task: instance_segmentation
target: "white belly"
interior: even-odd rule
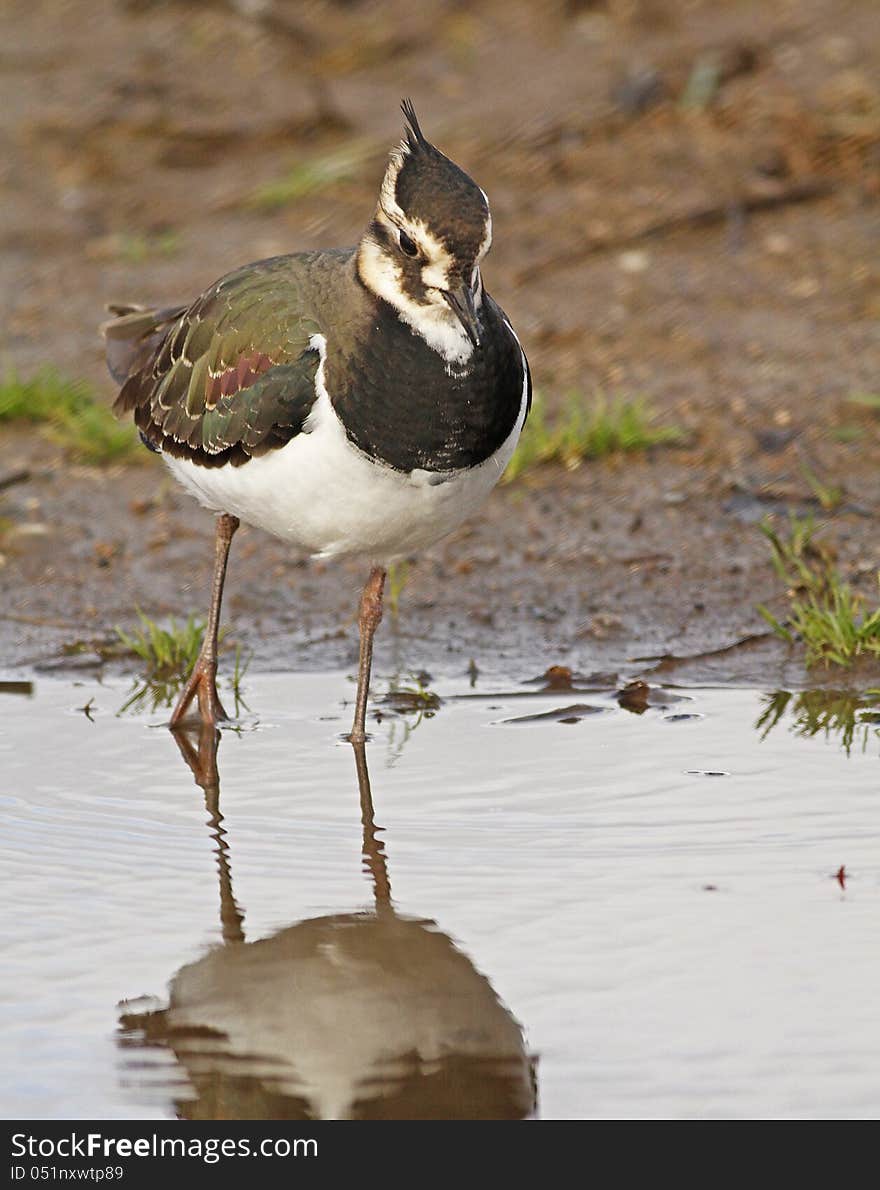
[[[473,469],[439,474],[419,471],[406,474],[371,460],[350,442],[320,381],[319,397],[303,432],[279,449],[237,467],[207,468],[183,459],[165,458],[176,478],[210,510],[230,513],[320,558],[362,555],[379,564],[424,548],[458,527],[489,496],[514,452],[526,412],[525,394],[515,428],[495,454]]]

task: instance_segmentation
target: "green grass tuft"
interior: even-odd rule
[[[249,198],[248,205],[258,210],[271,211],[280,209],[298,200],[320,192],[337,183],[354,177],[367,156],[367,149],[362,145],[350,145],[343,149],[307,160],[297,162],[280,177],[257,188]]]
[[[198,657],[205,629],[205,621],[191,615],[181,625],[171,617],[168,628],[164,628],[137,609],[140,626],[128,634],[118,625],[115,631],[122,645],[144,662],[148,677],[166,680],[185,679],[194,666]]]
[[[123,232],[114,240],[118,257],[130,264],[140,264],[152,257],[164,257],[168,258],[176,256],[180,250],[180,236],[174,229],[166,229],[155,233],[139,232]]]
[[[572,470],[586,459],[594,459],[617,453],[638,451],[660,445],[682,443],[686,436],[678,426],[659,424],[654,413],[647,401],[608,395],[600,391],[590,402],[579,393],[570,393],[559,411],[552,418],[548,416],[543,398],[537,392],[534,396],[531,410],[515,453],[505,473],[505,481],[510,482],[535,466],[551,463],[560,463]]]
[[[0,382],[0,422],[22,422],[45,425],[46,435],[85,462],[103,463],[126,458],[138,448],[137,438],[132,426],[118,423],[110,410],[85,381],[66,378],[52,368],[46,366],[26,381],[13,369],[7,369]]]
[[[833,511],[840,507],[845,497],[845,491],[843,487],[829,483],[824,483],[806,462],[800,462],[800,470],[812,493],[822,509],[826,511]]]
[[[136,682],[133,692],[120,709],[119,714],[148,707],[152,711],[169,706],[194,667],[198,658],[205,630],[205,621],[192,615],[181,624],[171,618],[165,628],[137,609],[140,625],[130,633],[117,626],[115,630],[119,642],[127,651],[141,659],[145,666],[145,672]],[[242,692],[242,684],[251,656],[245,657],[240,646],[236,644],[232,676],[227,680],[235,700],[235,713],[237,717],[242,706],[247,707]],[[227,630],[220,629],[217,643],[222,645]]]
[[[880,410],[880,393],[869,392],[865,391],[853,391],[848,398],[849,402],[872,410]]]
[[[860,440],[865,435],[862,427],[853,423],[847,423],[834,427],[831,431],[831,437],[836,441],[845,444],[849,444]]]
[[[388,762],[390,766],[399,759],[404,747],[415,729],[425,720],[433,718],[442,705],[442,699],[429,688],[430,675],[424,672],[408,674],[409,681],[403,680],[400,675],[390,680],[388,692],[378,700],[379,705],[374,714],[377,721],[381,722],[386,716],[390,717],[391,723],[388,741]]]
[[[392,618],[396,619],[398,615],[400,598],[409,581],[409,572],[410,568],[408,559],[390,563],[387,570],[388,600],[389,608]]]
[[[683,110],[704,111],[710,107],[717,97],[722,80],[721,64],[716,53],[703,53],[697,57],[679,101],[679,105]]]
[[[762,604],[757,609],[776,634],[790,643],[799,638],[806,648],[806,665],[818,664],[848,666],[861,656],[880,656],[880,608],[868,612],[863,597],[841,580],[828,549],[813,540],[815,525],[812,517],[801,519],[791,516],[789,537],[783,540],[766,517],[760,527],[769,544],[774,568],[785,584],[789,600],[789,613],[785,621],[780,621]]]
[[[61,376],[53,369],[47,367],[42,369],[28,380],[22,379],[14,369],[8,367],[0,383],[0,421],[11,421],[16,420],[37,423],[53,420],[60,412],[80,409],[93,399],[88,386],[83,381],[71,380]]]

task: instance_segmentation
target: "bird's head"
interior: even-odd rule
[[[492,226],[487,196],[469,176],[424,138],[410,100],[401,105],[407,122],[405,139],[392,152],[382,183],[374,217],[358,248],[358,273],[364,285],[395,308],[399,316],[451,363],[464,363],[480,345],[480,314],[483,296],[479,265],[491,246]]]

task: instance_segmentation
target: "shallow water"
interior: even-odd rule
[[[0,855],[5,881],[2,933],[4,1116],[90,1118],[238,1115],[536,1115],[543,1118],[598,1117],[876,1116],[880,1108],[880,1015],[877,1008],[880,811],[877,727],[866,722],[848,753],[835,732],[803,739],[804,702],[747,690],[658,691],[641,715],[620,707],[610,691],[538,693],[527,685],[498,694],[441,683],[442,707],[429,719],[391,714],[373,728],[368,777],[338,734],[348,726],[352,685],[339,675],[247,677],[248,715],[240,732],[224,732],[214,773],[209,738],[186,760],[158,714],[117,716],[127,685],[38,680],[32,696],[0,692]]]

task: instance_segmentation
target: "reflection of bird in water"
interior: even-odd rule
[[[383,847],[377,836],[364,746],[354,746],[361,803],[364,861],[372,880],[375,909],[306,920],[259,941],[245,943],[243,914],[233,897],[227,841],[220,812],[216,755],[219,732],[204,728],[197,749],[187,736],[174,736],[203,789],[217,846],[223,945],[180,970],[172,981],[168,1007],[158,1012],[137,1012],[135,1003],[122,1005],[123,1043],[170,1048],[187,1073],[197,1097],[176,1102],[178,1114],[195,1119],[388,1118],[522,1118],[535,1110],[535,1065],[525,1049],[522,1031],[487,981],[432,921],[401,917],[393,907]]]

